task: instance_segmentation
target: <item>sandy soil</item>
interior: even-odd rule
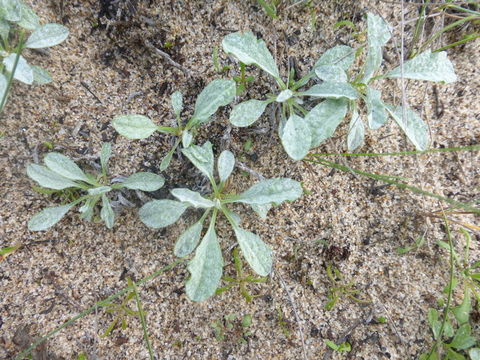
[[[65,43],[50,50],[48,56],[30,52],[27,58],[50,70],[55,80],[49,86],[31,87],[16,83],[1,121],[0,156],[1,179],[0,194],[0,247],[22,244],[22,248],[0,263],[0,359],[10,358],[20,351],[19,329],[28,324],[33,337],[56,328],[83,309],[125,287],[128,275],[137,281],[174,260],[173,249],[175,238],[196,218],[193,212],[166,230],[151,231],[138,220],[135,209],[123,209],[112,232],[100,224],[83,222],[74,211],[48,232],[34,233],[26,229],[28,218],[55,201],[33,191],[25,170],[27,164],[41,159],[48,150],[46,142],[87,166],[96,160],[103,141],[113,142],[112,176],[125,175],[141,170],[158,171],[159,162],[167,151],[169,139],[160,133],[142,141],[130,141],[117,135],[111,125],[113,116],[132,112],[150,116],[158,124],[168,125],[173,119],[169,96],[174,90],[183,90],[188,114],[193,108],[196,95],[211,79],[223,77],[213,67],[212,52],[225,35],[233,31],[249,29],[264,38],[285,75],[289,57],[294,58],[301,72],[306,72],[324,50],[339,43],[359,46],[346,29],[332,30],[337,20],[350,19],[364,29],[363,16],[368,10],[380,14],[395,27],[395,39],[387,46],[385,68],[392,68],[398,63],[394,44],[399,44],[400,5],[371,1],[326,1],[317,6],[317,26],[311,26],[309,9],[300,5],[281,11],[280,20],[269,19],[253,1],[142,1],[137,4],[137,14],[116,19],[98,18],[101,1],[52,1],[48,4],[30,1],[44,22],[64,22],[72,33]],[[217,150],[228,147],[248,166],[266,177],[287,176],[303,182],[310,194],[295,202],[273,209],[265,222],[245,208],[238,207],[246,227],[266,240],[275,251],[275,271],[267,283],[249,285],[249,290],[259,297],[247,304],[236,288],[202,303],[193,303],[186,298],[183,285],[188,272],[182,264],[143,287],[140,293],[157,359],[299,359],[343,358],[352,359],[414,359],[433,342],[426,315],[447,282],[448,256],[435,242],[447,239],[439,221],[420,215],[441,208],[436,201],[357,176],[306,163],[291,161],[285,154],[267,116],[249,130],[227,127],[228,107],[217,113],[216,120],[202,129],[200,139],[211,140]],[[480,124],[480,44],[478,40],[449,52],[459,78],[455,84],[435,85],[443,111],[439,115],[432,83],[407,82],[408,102],[427,119],[434,139],[432,148],[478,144]],[[332,158],[357,169],[405,177],[412,184],[459,201],[478,200],[479,160],[477,151],[412,157]],[[76,359],[79,353],[86,353],[89,359],[148,359],[140,321],[131,316],[126,330],[117,329],[108,337],[100,337],[114,317],[101,309],[86,317],[49,340],[45,358]],[[324,268],[329,264],[339,268],[347,280],[354,283],[366,305],[343,299],[330,311],[324,310],[330,285]],[[362,150],[376,152],[412,149],[392,120],[379,131],[369,131]],[[152,196],[165,198],[168,189],[184,183],[201,188],[203,181],[184,160],[176,159],[165,175],[170,185]],[[222,340],[216,340],[212,323],[232,313],[253,315],[251,334],[243,343],[239,320]],[[266,94],[270,80],[253,67],[248,69],[256,78],[244,98]],[[344,123],[335,136],[320,147],[318,151],[344,152],[347,127]],[[323,339],[338,340],[344,337],[353,347],[347,356],[329,353]],[[173,59],[191,72],[191,77],[148,50],[143,40],[169,52]],[[386,81],[377,86],[383,88],[386,101],[399,103],[400,94],[398,82]],[[402,257],[395,252],[397,247],[409,245],[423,233],[427,243],[420,249]],[[240,191],[257,180],[236,170],[232,190]],[[219,233],[224,251],[234,244],[233,235],[221,220]],[[480,238],[477,232],[471,245],[472,259],[478,259]],[[223,252],[227,263],[223,273],[234,276],[231,255]],[[417,17],[415,6],[406,6],[406,20]],[[220,49],[220,64],[235,65]],[[405,34],[408,43],[414,23],[408,23]],[[242,147],[251,138],[254,147],[246,153]],[[474,224],[475,219],[467,215],[456,218]],[[132,193],[129,198],[138,205],[142,202]],[[455,239],[460,242],[464,238],[454,230]],[[380,317],[388,318],[386,324],[375,321]],[[164,49],[165,42],[172,43],[171,49]]]

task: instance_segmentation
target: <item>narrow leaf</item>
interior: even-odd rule
[[[197,98],[193,118],[198,122],[205,122],[217,111],[219,107],[227,105],[232,102],[236,94],[236,83],[232,80],[221,80],[217,79],[209,83],[202,91]]]
[[[122,115],[114,117],[112,124],[113,126],[118,133],[130,139],[142,139],[148,137],[154,133],[157,129],[157,127],[149,118],[142,115]]]
[[[254,64],[277,79],[280,78],[279,72],[274,59],[263,40],[259,40],[250,32],[243,33],[237,32],[226,36],[223,40],[222,43],[223,48],[226,53],[234,55],[239,61],[247,65]]]
[[[153,173],[147,172],[139,172],[129,176],[128,178],[124,180],[122,184],[127,188],[130,189],[146,191],[155,191],[159,189],[163,186],[165,181],[163,177],[159,175]]]
[[[310,149],[311,141],[312,140],[310,127],[302,118],[294,114],[292,114],[285,124],[281,138],[282,144],[285,150],[290,157],[295,160],[299,160],[303,159]]]
[[[190,254],[194,250],[198,243],[200,239],[203,226],[203,220],[197,222],[191,226],[184,232],[180,236],[177,241],[175,245],[174,254],[178,257],[184,257]]]
[[[193,138],[193,136],[191,132],[187,131],[183,131],[182,136],[182,146],[185,148],[189,147],[191,145]]]
[[[271,272],[272,264],[272,250],[261,240],[259,236],[251,232],[249,232],[239,227],[234,227],[235,234],[243,254],[247,262],[256,273],[262,276],[267,276]]]
[[[28,48],[44,48],[53,46],[58,44],[62,42],[67,38],[69,33],[68,29],[64,26],[57,24],[46,24],[42,26],[37,28],[29,37],[25,45]]]
[[[381,99],[381,92],[370,87],[367,87],[366,96],[365,100],[367,107],[367,114],[368,124],[370,129],[378,129],[388,120],[388,116],[385,107],[385,105]]]
[[[32,231],[42,231],[47,229],[56,224],[73,206],[72,204],[68,204],[62,206],[46,208],[39,213],[35,215],[29,220],[28,225],[28,229]]]
[[[74,180],[78,180],[82,181],[89,182],[89,179],[83,171],[70,159],[66,156],[59,153],[53,152],[47,154],[44,159],[45,164],[49,169],[62,176],[69,179]]]
[[[160,164],[160,171],[162,171],[166,170],[169,166],[174,152],[176,148],[171,148],[173,149],[170,149],[166,156],[163,158]]]
[[[341,67],[345,72],[353,64],[355,57],[355,50],[348,46],[344,45],[338,45],[326,51],[317,61],[314,66],[313,69],[323,65],[335,65]]]
[[[102,195],[102,208],[100,214],[101,218],[105,223],[107,227],[107,228],[112,229],[114,224],[114,213],[109,200],[106,196],[107,195]]]
[[[317,105],[307,114],[304,120],[310,128],[310,132],[312,137],[310,147],[311,148],[317,147],[324,141],[333,135],[338,126],[345,117],[348,107],[348,102],[344,99],[335,100],[333,99],[328,99]]]
[[[8,86],[8,82],[4,75],[2,74],[0,74],[0,99],[3,99],[4,96]]]
[[[213,155],[212,144],[208,141],[201,146],[193,145],[186,149],[182,149],[182,153],[205,175],[210,179],[214,180],[213,179],[214,156]]]
[[[185,204],[177,201],[169,200],[153,200],[145,204],[140,208],[139,213],[140,220],[146,225],[152,228],[160,228],[168,226],[172,224],[178,220],[178,219],[184,212],[188,206]]]
[[[197,208],[210,208],[215,206],[214,202],[201,196],[199,193],[185,188],[178,188],[171,190],[172,195],[176,197],[178,200],[187,204],[190,206]]]
[[[171,101],[172,107],[176,116],[179,117],[183,109],[183,94],[179,91],[175,91],[171,96]]]
[[[364,125],[357,111],[353,111],[352,118],[350,122],[348,135],[347,138],[347,142],[348,152],[352,152],[363,144],[365,133]]]
[[[231,174],[235,165],[235,158],[232,152],[228,151],[229,150],[224,150],[220,155],[218,158],[217,162],[217,166],[219,177],[221,182],[225,182]]]
[[[293,201],[299,198],[302,194],[303,190],[299,182],[288,178],[275,178],[264,180],[254,185],[240,195],[238,199],[234,202],[241,202],[249,204],[266,204],[273,203],[278,204],[287,201]]]
[[[313,86],[305,92],[299,93],[299,96],[308,96],[324,98],[330,98],[334,99],[345,98],[352,100],[357,99],[358,95],[357,91],[348,83],[328,82],[323,82],[322,84],[318,84]]]
[[[102,171],[106,174],[108,170],[108,162],[111,156],[112,149],[111,144],[112,143],[104,143],[102,146],[101,154],[100,157],[100,161],[102,169]]]
[[[391,33],[392,29],[387,22],[386,22],[379,16],[368,12],[367,17],[368,32],[367,30],[368,46],[368,53],[365,65],[364,75],[362,81],[364,83],[368,83],[380,67],[383,59],[382,48],[389,40],[391,37]]]
[[[14,79],[18,80],[24,83],[31,85],[34,80],[33,70],[32,69],[23,56],[20,56],[14,74]],[[3,59],[3,64],[5,65],[5,69],[10,73],[12,72],[17,54],[13,53]]]
[[[408,108],[405,111],[405,119],[402,119],[403,115],[402,107],[400,106],[395,107],[387,106],[386,109],[404,132],[409,140],[411,141],[417,150],[426,150],[430,141],[429,133],[427,124],[412,110]]]
[[[186,292],[188,297],[193,301],[201,301],[205,300],[214,294],[220,283],[223,267],[223,262],[221,250],[217,238],[212,222],[209,228],[201,243],[198,247],[195,253],[195,257],[189,262],[188,269],[191,274],[190,278],[186,283]]]
[[[109,186],[102,186],[98,187],[92,188],[87,191],[89,195],[93,195],[93,196],[97,195],[101,195],[106,194],[106,193],[111,191],[113,189]]]
[[[72,187],[78,187],[78,184],[73,181],[62,176],[54,172],[43,166],[35,164],[29,164],[27,168],[27,175],[32,179],[37,182],[40,186],[51,189],[60,190]]]
[[[258,120],[265,110],[266,106],[268,105],[268,101],[262,101],[253,99],[251,100],[245,101],[233,107],[232,112],[231,110],[229,121],[234,125],[238,127],[245,127],[249,126]]]

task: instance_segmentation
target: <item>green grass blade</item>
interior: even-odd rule
[[[140,318],[144,334],[144,338],[148,349],[150,360],[154,360],[155,359],[150,341],[149,340],[148,330],[146,322],[145,315],[143,311],[140,299],[135,282],[133,282],[129,277],[128,279],[128,283],[129,287],[132,287],[134,293],[138,311],[138,314]]]

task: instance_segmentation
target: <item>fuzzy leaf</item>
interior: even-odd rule
[[[186,149],[182,149],[182,153],[205,175],[210,179],[213,179],[214,157],[211,143],[208,141],[201,146],[193,145]]]
[[[250,205],[253,210],[257,213],[262,220],[265,220],[267,217],[268,211],[272,208],[272,204],[268,203],[269,204],[252,204]]]
[[[368,124],[370,129],[378,129],[388,120],[388,116],[385,107],[385,105],[381,99],[381,92],[370,87],[367,87],[366,96],[365,100],[367,107],[367,114]]]
[[[350,122],[348,135],[347,138],[347,142],[348,152],[352,152],[360,146],[362,145],[364,139],[365,133],[364,124],[357,111],[353,111],[352,118]]]
[[[472,348],[468,350],[468,353],[471,360],[480,360],[480,348]]]
[[[468,322],[470,313],[472,311],[471,298],[471,291],[469,287],[465,287],[464,295],[463,296],[463,300],[461,304],[453,308],[452,311],[455,317],[459,324],[463,324]]]
[[[72,187],[78,187],[77,183],[58,174],[43,166],[35,164],[29,164],[27,168],[27,175],[32,179],[37,182],[40,186],[51,189],[60,190]]]
[[[303,159],[310,149],[311,141],[311,131],[309,125],[300,117],[294,114],[292,114],[285,124],[281,138],[282,144],[285,150],[290,157],[295,160],[299,160]]]
[[[183,109],[183,94],[179,91],[175,91],[171,96],[171,101],[172,107],[176,116],[179,117]]]
[[[235,158],[232,152],[231,152],[227,150],[222,151],[222,152],[218,158],[217,163],[217,168],[219,176],[221,182],[225,182],[231,174],[235,165]]]
[[[323,65],[335,65],[341,67],[345,72],[353,64],[355,57],[355,50],[348,46],[344,45],[338,45],[326,51],[317,61],[314,66],[313,69]]]
[[[223,267],[223,260],[221,251],[214,228],[212,223],[197,249],[194,258],[188,263],[188,269],[191,275],[190,279],[186,282],[186,292],[188,297],[193,301],[201,301],[205,300],[214,294],[220,283]]]
[[[66,27],[58,24],[45,24],[45,25],[38,27],[29,37],[25,45],[28,48],[44,48],[54,46],[61,43],[68,37],[69,31]]]
[[[101,195],[106,193],[112,190],[113,189],[109,186],[102,186],[98,187],[92,188],[87,191],[89,195]]]
[[[0,13],[7,21],[14,22],[20,21],[21,17],[21,2],[18,0],[0,0]]]
[[[402,119],[402,107],[400,106],[395,107],[387,106],[386,109],[404,132],[409,140],[411,141],[417,150],[427,150],[430,140],[428,128],[427,124],[411,109],[405,109],[405,120]]]
[[[106,223],[107,228],[112,229],[114,224],[114,213],[112,208],[110,202],[106,196],[107,195],[102,195],[102,208],[100,212],[101,219]]]
[[[34,65],[30,65],[31,68],[33,72],[33,78],[34,82],[40,85],[48,84],[48,83],[52,82],[52,78],[48,71],[38,66]]]
[[[51,170],[60,175],[68,179],[89,182],[89,179],[83,171],[78,167],[76,163],[63,154],[53,152],[47,154],[44,158],[44,162],[47,167]]]
[[[186,231],[181,234],[177,241],[175,245],[174,254],[178,257],[183,257],[188,255],[194,250],[198,243],[200,239],[203,226],[203,221],[198,221],[187,229]]]
[[[365,67],[364,74],[362,80],[363,83],[368,84],[376,72],[380,67],[383,59],[382,48],[378,47],[369,48],[367,56],[365,63]]]
[[[172,195],[176,197],[180,202],[186,203],[190,206],[197,208],[203,208],[207,209],[215,206],[214,202],[201,196],[199,193],[185,188],[177,188],[172,190],[171,191]]]
[[[162,171],[166,170],[169,166],[172,159],[173,154],[175,149],[173,147],[166,155],[162,160],[160,164],[160,171]]]
[[[247,65],[254,64],[277,79],[281,78],[280,77],[278,69],[274,59],[263,40],[259,40],[254,36],[252,32],[244,32],[246,33],[237,32],[226,36],[223,40],[222,43],[223,48],[226,53],[234,55],[239,61]]]
[[[130,139],[142,139],[150,136],[157,130],[157,126],[147,117],[142,115],[135,115],[122,115],[114,117],[112,124],[116,131],[120,134]]]
[[[189,147],[191,145],[193,138],[193,134],[188,131],[183,131],[182,136],[182,146],[185,148]]]
[[[303,190],[299,182],[288,178],[275,178],[264,180],[254,185],[241,194],[235,202],[241,202],[249,204],[260,204],[258,205],[273,203],[279,204],[285,201],[293,201],[299,198],[302,194]]]
[[[251,232],[249,232],[239,227],[234,227],[235,234],[243,254],[250,267],[258,274],[262,276],[267,276],[271,272],[272,264],[272,250],[261,240],[259,236]]]
[[[46,208],[31,218],[28,223],[28,229],[32,231],[42,231],[47,229],[54,225],[63,218],[63,216],[74,206],[71,204],[61,206]]]
[[[307,114],[304,120],[310,128],[312,138],[310,148],[313,148],[318,146],[324,141],[333,135],[336,129],[346,115],[348,107],[348,102],[344,99],[335,100],[333,99],[328,99],[317,105]]]
[[[0,37],[4,42],[9,40],[8,39],[10,30],[10,26],[8,22],[3,19],[2,18],[0,13]]]
[[[475,345],[476,341],[476,338],[471,336],[471,328],[470,324],[465,324],[461,326],[460,326],[458,330],[457,330],[453,339],[449,346],[454,348],[458,350],[464,350]]]
[[[35,13],[31,8],[22,2],[21,5],[21,19],[17,23],[19,26],[25,29],[30,30],[32,31],[37,29],[40,25],[38,16]]]
[[[418,55],[414,58],[405,62],[403,68],[403,74],[404,78],[429,81],[451,83],[457,80],[453,65],[447,57],[447,53],[445,51],[433,53],[429,50]],[[386,77],[393,78],[401,78],[401,68],[397,67],[386,74]]]
[[[101,154],[100,157],[100,161],[102,169],[105,173],[107,173],[108,167],[108,162],[111,156],[111,152],[112,148],[110,143],[104,143],[102,146]]]
[[[390,25],[381,17],[371,13],[367,13],[367,24],[368,28],[367,32],[368,46],[373,47],[381,48],[390,40],[391,36],[392,29]]]
[[[217,79],[209,83],[202,91],[197,98],[194,114],[192,118],[201,123],[205,122],[217,111],[219,107],[227,105],[232,102],[236,94],[236,83],[232,80],[221,80]]]
[[[3,74],[0,74],[0,99],[2,99],[4,95],[7,90],[8,85],[8,81],[7,80]]]
[[[276,102],[282,103],[289,99],[293,96],[293,92],[291,90],[287,89],[286,89],[282,91],[277,95]]]
[[[322,84],[318,84],[313,86],[305,92],[299,93],[300,96],[308,96],[324,98],[334,98],[332,99],[346,98],[352,100],[356,99],[358,95],[357,91],[348,83],[330,82],[323,82]]]
[[[159,175],[153,173],[147,172],[139,172],[129,176],[128,178],[124,180],[122,184],[129,189],[147,191],[155,191],[159,189],[163,186],[165,181],[163,177]]]
[[[338,65],[321,65],[315,68],[315,73],[318,78],[324,81],[329,82],[347,82],[348,80],[346,72]]]
[[[34,76],[33,71],[31,67],[27,62],[24,57],[20,55],[14,75],[14,79],[18,80],[24,83],[31,85],[34,80]],[[11,73],[13,70],[14,65],[17,54],[13,53],[3,59],[3,63],[7,71]]]
[[[251,100],[245,101],[233,107],[232,112],[231,110],[229,121],[234,125],[238,127],[246,127],[252,124],[258,120],[265,110],[266,106],[268,105],[268,101],[262,101],[253,99]]]
[[[172,224],[178,220],[178,219],[184,212],[187,209],[188,205],[182,203],[177,201],[171,200],[153,200],[146,203],[140,208],[139,213],[140,220],[149,227],[154,228],[160,228],[168,226]]]

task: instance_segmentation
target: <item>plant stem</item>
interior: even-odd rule
[[[9,76],[7,82],[7,86],[2,97],[0,104],[0,116],[3,111],[11,86],[16,69],[25,43],[24,38],[25,34],[23,30],[20,34],[19,43],[16,50],[16,55],[12,70],[12,71]]]

